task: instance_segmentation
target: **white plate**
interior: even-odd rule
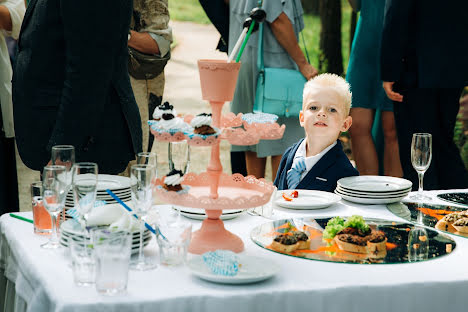
[[[341,198],[340,196],[329,192],[313,190],[306,190],[298,189],[298,197],[293,199],[292,201],[286,201],[282,196],[283,192],[288,195],[294,190],[277,190],[277,199],[275,200],[275,204],[284,208],[295,209],[320,209],[328,207],[333,204],[339,201]]]
[[[204,209],[199,208],[195,208],[183,207],[173,206],[173,209],[177,211],[180,207],[180,214],[185,217],[196,220],[205,220],[207,216]],[[246,210],[242,209],[238,209],[240,210],[224,210],[220,217],[221,220],[228,220],[233,219],[243,214]]]
[[[404,198],[407,196],[403,196],[394,198],[384,198],[380,199],[370,198],[363,198],[351,196],[340,194],[341,197],[345,200],[356,203],[365,204],[388,204],[392,203],[399,202]],[[336,189],[334,193],[337,193]]]
[[[60,230],[62,233],[66,233],[70,236],[84,236],[84,234],[83,230],[81,226],[78,222],[73,219],[71,219],[64,221],[61,225]],[[145,228],[144,232],[144,236],[148,235],[147,233],[151,231]],[[131,235],[139,235],[139,231],[135,231],[131,233],[133,234]]]
[[[356,176],[346,177],[338,180],[337,183],[341,187],[346,189],[364,192],[393,192],[406,190],[412,186],[412,182],[408,180],[400,178],[385,176],[380,176],[365,175],[361,176]]]
[[[202,256],[194,256],[187,264],[193,275],[205,280],[217,283],[226,284],[247,284],[262,281],[272,277],[279,272],[280,266],[269,259],[260,258],[251,256],[246,256],[238,255],[241,266],[239,269],[238,274],[234,276],[229,276],[217,275],[211,272],[211,271],[204,263]]]
[[[396,196],[406,194],[410,192],[411,188],[400,191],[390,192],[363,192],[352,190],[347,189],[342,187],[338,184],[336,190],[340,191],[340,192],[358,196],[361,195],[366,196],[377,197]]]
[[[353,192],[344,191],[341,189],[337,187],[335,191],[335,193],[340,195],[340,196],[344,195],[359,198],[367,198],[378,199],[395,198],[406,197],[409,193],[411,191],[407,191],[402,193],[397,193],[393,194],[393,193],[386,195],[361,194],[351,193]]]
[[[113,191],[115,190],[116,191],[121,190],[126,188],[130,188],[131,184],[131,182],[130,178],[122,176],[114,175],[103,174],[99,174],[98,177],[97,191],[109,189]]]

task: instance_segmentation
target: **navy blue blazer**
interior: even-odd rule
[[[338,140],[336,145],[331,149],[317,162],[300,182],[296,188],[297,189],[305,189],[327,191],[332,192],[336,189],[337,182],[340,178],[359,175],[359,173],[352,165],[343,151],[340,141]],[[289,189],[287,182],[287,173],[292,167],[294,157],[299,146],[304,139],[302,139],[286,150],[282,157],[274,184],[280,190]]]

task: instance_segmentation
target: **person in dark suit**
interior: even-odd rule
[[[345,154],[338,138],[341,132],[348,130],[352,123],[352,119],[349,115],[351,100],[351,94],[348,83],[342,78],[333,74],[322,74],[310,80],[304,87],[303,106],[299,116],[299,120],[306,133],[306,137],[287,149],[282,157],[274,184],[279,190],[290,189],[307,189],[333,192],[340,178],[359,175],[358,171],[354,168]]]
[[[122,172],[128,164],[142,148],[142,133],[139,111],[132,92],[127,69],[128,56],[127,44],[132,8],[132,0],[102,0],[98,1],[86,0],[75,1],[53,0],[31,0],[25,14],[18,43],[18,54],[13,76],[13,97],[15,130],[19,153],[26,166],[35,170],[41,170],[49,162],[51,147],[58,144],[70,144],[74,146],[77,162],[92,161],[98,164],[100,173],[116,174]]]
[[[410,161],[412,133],[425,132],[432,134],[433,153],[432,162],[424,177],[424,189],[468,188],[468,174],[461,159],[459,151],[453,140],[456,117],[459,110],[459,100],[463,87],[468,85],[468,36],[468,1],[460,0],[441,3],[435,0],[387,0],[382,38],[381,57],[381,76],[387,96],[394,101],[394,109],[397,132],[400,149],[400,157],[405,177],[413,182],[413,189],[417,189],[418,181],[417,174]]]

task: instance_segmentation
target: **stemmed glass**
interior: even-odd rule
[[[147,214],[152,205],[152,182],[155,172],[154,166],[147,164],[138,164],[131,166],[131,172],[130,170],[131,187],[132,199],[134,206],[134,210],[140,220],[140,229],[139,252],[138,258],[131,263],[131,268],[135,270],[149,270],[158,267],[156,263],[148,261],[145,258],[143,252],[143,235]]]
[[[54,145],[51,150],[51,161],[52,165],[62,165],[66,167],[66,173],[67,193],[70,193],[69,196],[72,197],[71,191],[72,177],[72,169],[75,162],[75,150],[74,146],[70,145]]]
[[[411,153],[411,160],[413,167],[418,173],[419,183],[418,193],[409,197],[414,200],[428,200],[432,199],[427,195],[423,195],[423,181],[424,173],[426,172],[430,165],[432,157],[432,135],[428,133],[414,133],[412,138]]]
[[[137,164],[145,164],[154,166],[155,170],[154,177],[155,179],[157,176],[157,157],[156,153],[152,152],[141,152],[137,154]]]
[[[169,172],[174,169],[181,170],[184,175],[188,172],[190,165],[190,147],[186,140],[178,142],[170,142],[168,145]]]
[[[75,205],[82,218],[82,225],[85,231],[89,213],[94,206],[96,197],[98,178],[98,166],[96,163],[86,162],[80,162],[82,163],[77,163],[73,166],[72,183]]]
[[[57,165],[45,166],[43,172],[42,192],[43,202],[45,207],[51,216],[52,228],[52,232],[49,241],[41,246],[42,248],[55,249],[60,247],[57,232],[57,225],[56,221],[58,216],[64,207],[68,187],[67,184],[67,170],[65,166]]]

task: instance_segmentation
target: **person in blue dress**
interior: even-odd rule
[[[380,76],[380,51],[384,12],[385,0],[348,0],[355,11],[361,11],[353,42],[346,78],[351,85],[352,97],[352,106],[350,115],[354,121],[350,131],[353,155],[357,168],[361,175],[379,175],[379,162],[378,156],[372,135],[372,130],[374,123],[381,123],[383,130],[384,147],[383,158],[383,170],[381,170],[385,175],[401,177],[402,172],[399,155],[392,101],[386,97]],[[377,118],[381,115],[381,121]]]

